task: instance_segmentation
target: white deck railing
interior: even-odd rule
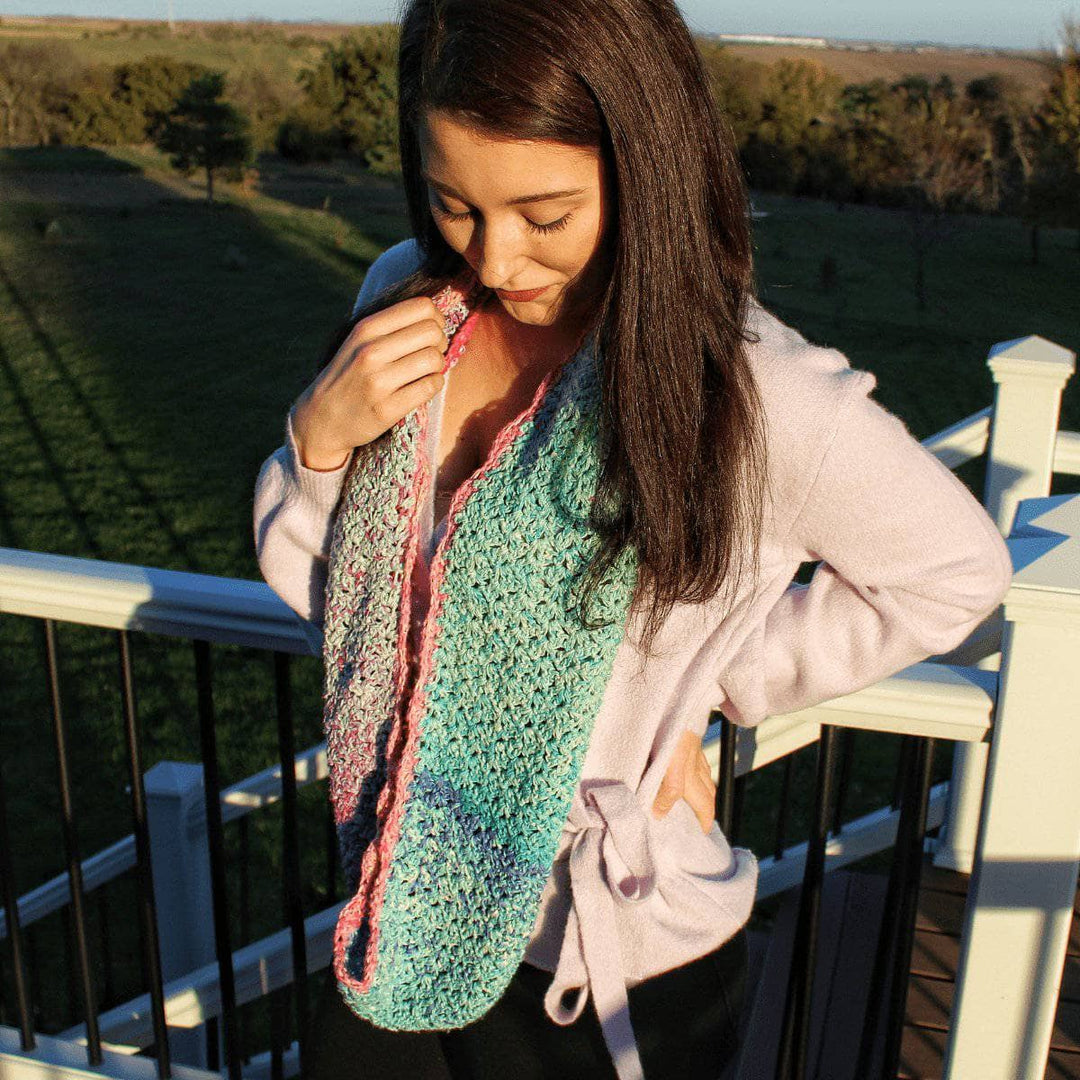
[[[1053,472],[1080,475],[1080,433],[1058,431],[1061,392],[1074,367],[1074,354],[1037,336],[996,345],[987,360],[997,386],[995,403],[923,441],[950,468],[987,453],[985,504],[1009,539],[1017,572],[999,618],[951,653],[911,667],[862,691],[737,732],[736,774],[745,774],[818,739],[821,724],[949,738],[957,743],[953,780],[931,790],[927,828],[946,823],[935,861],[973,872],[946,1066],[946,1080],[1042,1080],[1080,860],[1080,788],[1074,780],[1080,754],[1080,496],[1047,498]],[[263,583],[0,548],[0,612],[120,629],[125,628],[303,654],[312,650],[295,614]],[[200,767],[165,764],[146,774],[149,805],[171,843],[205,844],[202,801],[190,794],[201,782]],[[239,1004],[291,981],[289,933],[285,929],[234,953]],[[193,1028],[218,1014],[217,964],[193,963],[166,985],[166,1014],[171,1028]],[[7,1029],[0,1029],[0,1077],[83,1075],[67,1049],[82,1041],[75,1029],[23,1055]],[[846,824],[827,847],[830,870],[892,845],[898,814],[885,808]],[[129,1055],[152,1040],[148,998],[139,998],[101,1015],[102,1038]],[[221,793],[226,821],[280,798],[280,768],[270,768]],[[86,889],[95,888],[134,865],[134,842],[129,836],[82,863]],[[801,879],[806,844],[790,846],[780,860],[762,859],[759,896],[773,895]],[[32,922],[68,902],[66,873],[25,894],[18,903],[22,923]],[[309,971],[327,965],[336,906],[306,919]],[[298,784],[326,777],[325,748],[317,745],[296,756]],[[715,771],[718,753],[717,724],[706,735],[705,750]],[[110,1053],[104,1075],[142,1075],[113,1065],[126,1054]],[[169,934],[168,897],[159,894],[159,921]],[[997,993],[999,985],[1023,986],[1026,996]],[[264,1073],[265,1063],[253,1063],[251,1076]],[[1022,870],[1025,889],[1015,887]]]

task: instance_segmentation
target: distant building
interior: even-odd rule
[[[728,34],[718,33],[709,35],[713,39],[738,43],[794,45],[809,47],[826,48],[829,44],[828,39],[816,37],[803,37],[780,35],[750,34]]]
[[[737,44],[764,44],[868,52],[904,52],[917,54],[941,52],[986,56],[1034,55],[1030,51],[991,46],[963,45],[950,45],[925,41],[899,42],[850,39],[835,39],[774,34],[744,34],[710,33],[701,36],[719,42]],[[1060,56],[1064,52],[1063,48],[1060,44],[1056,47]]]

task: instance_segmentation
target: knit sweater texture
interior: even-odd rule
[[[632,614],[612,659],[575,788],[523,957],[554,975],[544,1005],[553,1023],[571,1023],[591,997],[621,1079],[641,1076],[626,1004],[626,987],[703,955],[731,937],[749,919],[756,883],[756,860],[743,849],[732,849],[716,824],[705,834],[685,800],[660,818],[650,810],[673,752],[685,729],[703,735],[715,709],[742,726],[850,693],[961,643],[998,607],[1013,575],[1007,547],[994,523],[968,489],[871,396],[876,377],[852,366],[841,351],[812,343],[754,301],[749,321],[759,340],[747,346],[768,424],[768,493],[757,570],[733,600],[676,605],[662,626],[649,658],[639,652],[640,628]],[[338,470],[316,471],[302,465],[288,414],[283,445],[266,459],[256,480],[253,521],[256,551],[263,577],[297,614],[315,652],[323,649],[328,559],[342,490],[356,450]],[[432,553],[447,522],[434,522],[431,484],[419,510],[420,540],[411,573],[414,634],[424,621]],[[411,239],[389,249],[370,267],[357,298],[357,308],[418,265],[419,249]],[[450,377],[432,401],[423,450],[433,474],[442,406]],[[792,582],[801,563],[818,563],[808,584]],[[579,991],[568,1006],[563,994]]]

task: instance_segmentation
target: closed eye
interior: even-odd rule
[[[565,228],[573,213],[569,212],[560,218],[548,223],[536,223],[526,218],[526,223],[529,230],[538,233],[545,234],[557,231]],[[437,201],[430,204],[432,208],[440,217],[449,222],[462,222],[473,216],[471,211],[456,213],[451,211],[439,202]]]
[[[550,223],[542,224],[535,223],[527,219],[527,225],[530,231],[541,233],[548,233],[557,231],[564,228],[572,216],[572,212],[569,212],[562,217]]]

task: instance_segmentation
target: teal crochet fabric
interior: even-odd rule
[[[598,540],[587,521],[598,474],[599,360],[590,342],[542,382],[530,408],[500,433],[485,463],[455,496],[431,569],[431,601],[423,627],[415,687],[409,693],[407,654],[411,566],[418,553],[418,509],[432,477],[421,453],[428,413],[423,406],[357,454],[347,476],[330,548],[324,630],[325,720],[334,810],[352,895],[338,919],[334,950],[335,973],[349,1007],[375,1025],[394,1030],[446,1030],[481,1017],[501,996],[523,957],[587,750],[590,735],[625,627],[638,567],[629,549],[608,574],[588,615],[600,628],[585,628],[576,616],[580,581]],[[467,294],[450,286],[435,298],[451,330],[468,337]]]

